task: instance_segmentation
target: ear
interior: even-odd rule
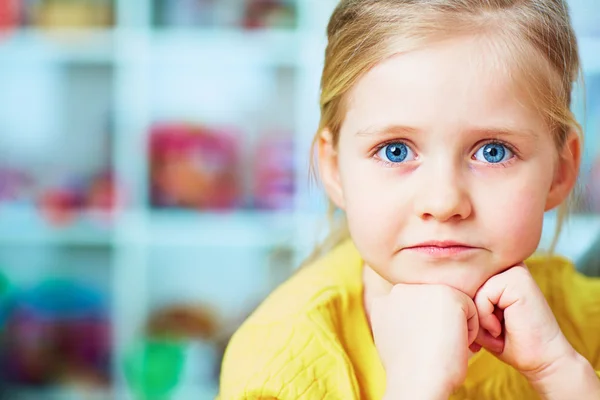
[[[579,135],[572,130],[568,135],[564,145],[559,155],[557,169],[547,199],[545,211],[551,210],[561,204],[566,199],[573,189],[576,183],[579,172],[581,160],[581,140]]]
[[[339,172],[338,157],[337,149],[333,140],[333,136],[328,129],[324,129],[320,134],[317,142],[318,150],[318,161],[320,178],[323,183],[326,192],[330,200],[339,208],[343,210],[345,207],[344,195]]]

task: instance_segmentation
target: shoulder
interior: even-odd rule
[[[355,295],[357,291],[362,290],[361,270],[362,262],[358,252],[350,240],[336,247],[325,256],[308,265],[301,268],[289,279],[273,291],[248,319],[247,324],[261,324],[289,319],[294,319],[302,315],[309,315],[314,318],[333,316],[341,311],[346,306],[349,297]]]
[[[284,399],[321,398],[328,396],[347,399],[355,398],[356,384],[350,363],[339,339],[340,322],[350,291],[339,268],[344,268],[349,259],[343,248],[334,250],[332,254],[301,270],[269,296],[238,330],[232,338],[227,348],[222,366],[220,399],[247,399],[270,398]]]
[[[561,256],[555,255],[546,255],[540,254],[532,257],[525,262],[534,278],[544,293],[545,295],[553,297],[548,301],[557,301],[566,300],[562,297],[567,297],[576,301],[595,300],[585,295],[590,294],[600,295],[600,278],[587,276],[578,271],[573,262]]]

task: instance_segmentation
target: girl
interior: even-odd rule
[[[572,87],[580,69],[577,46],[564,0],[342,0],[331,17],[322,83],[320,128],[315,139],[321,179],[334,209],[341,209],[346,229],[338,228],[331,238],[329,249],[276,290],[233,336],[224,358],[220,399],[570,399],[600,399],[600,301],[600,281],[578,275],[570,262],[557,257],[531,257],[539,243],[544,212],[556,208],[563,214],[580,165],[580,128],[570,110]]]

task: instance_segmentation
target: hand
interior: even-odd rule
[[[452,392],[461,385],[466,377],[468,361],[468,348],[475,340],[479,327],[475,305],[467,295],[451,287],[440,285],[420,285],[400,284],[394,286],[390,294],[374,299],[370,306],[371,322],[375,343],[387,375],[387,389],[386,398],[447,399]]]
[[[499,359],[510,365],[523,374],[541,394],[564,392],[571,394],[566,398],[578,398],[572,390],[579,390],[575,388],[564,391],[568,386],[558,384],[568,375],[564,372],[569,369],[583,371],[593,378],[589,382],[598,381],[590,365],[587,372],[579,356],[564,336],[543,294],[524,264],[520,264],[489,279],[477,292],[474,299],[479,317],[480,329],[476,342],[495,354]]]

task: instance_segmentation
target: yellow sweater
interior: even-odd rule
[[[222,368],[220,391],[220,400],[259,399],[277,399],[282,400],[303,399],[378,400],[382,398],[386,385],[385,372],[380,362],[364,311],[362,293],[362,260],[352,242],[347,241],[320,260],[302,269],[272,294],[236,332],[227,349]],[[575,349],[589,360],[596,370],[600,370],[600,279],[587,278],[577,273],[571,263],[561,258],[533,257],[526,263],[550,304],[563,332]],[[450,399],[538,399],[537,395],[520,374],[483,350],[469,360],[467,380]]]

